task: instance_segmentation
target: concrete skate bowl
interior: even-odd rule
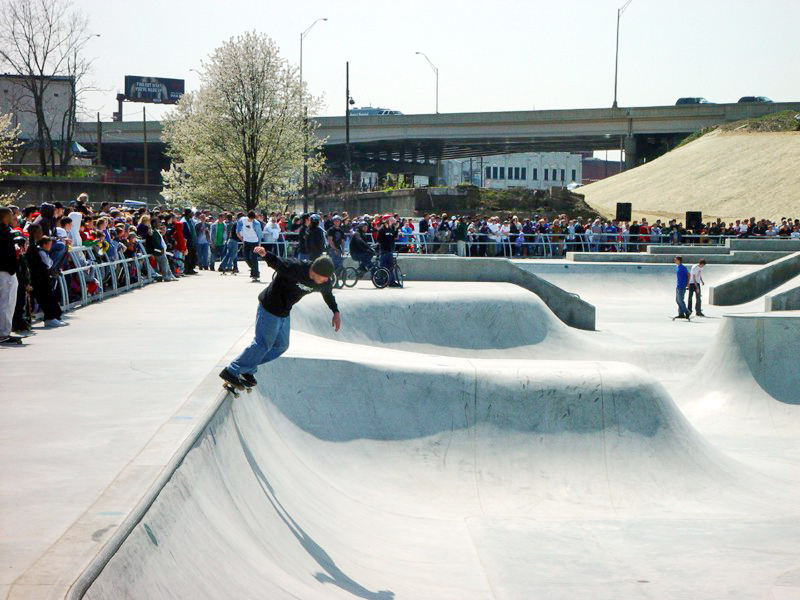
[[[688,597],[763,597],[781,576],[800,566],[800,519],[775,519],[776,489],[711,449],[682,417],[659,385],[638,369],[618,363],[546,362],[511,369],[500,361],[470,361],[448,358],[438,365],[421,364],[390,368],[386,364],[285,358],[260,370],[258,392],[223,402],[171,478],[90,587],[85,598],[322,598],[411,599]],[[718,544],[733,549],[708,569]],[[713,595],[708,590],[740,592]]]
[[[713,343],[696,368],[688,377],[678,396],[683,400],[682,406],[691,419],[704,429],[713,428],[742,433],[762,433],[769,432],[800,437],[800,310],[776,313],[726,315]]]
[[[292,329],[338,341],[449,356],[505,356],[521,358],[580,358],[589,356],[586,346],[591,334],[567,326],[556,317],[537,295],[510,284],[495,283],[474,285],[467,292],[440,289],[370,290],[354,290],[336,294],[345,325],[336,333],[330,326],[330,312],[319,306],[321,299],[299,304],[292,311]]]

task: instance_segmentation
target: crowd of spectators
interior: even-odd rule
[[[294,256],[311,260],[327,252],[340,270],[344,256],[351,254],[365,270],[374,256],[397,253],[452,253],[461,256],[560,257],[570,250],[599,252],[642,251],[651,243],[718,243],[726,237],[767,237],[800,239],[800,219],[765,220],[743,219],[730,223],[714,221],[689,231],[675,220],[650,222],[646,219],[623,222],[617,220],[573,218],[565,214],[554,217],[480,216],[429,214],[415,220],[391,214],[360,215],[269,212],[237,212],[139,207],[128,209],[105,203],[94,211],[84,193],[67,207],[58,202],[20,208],[12,206],[2,209],[3,265],[0,271],[0,309],[13,300],[13,317],[8,327],[0,318],[0,342],[30,332],[33,315],[41,311],[46,328],[64,326],[62,303],[84,293],[90,296],[117,284],[136,282],[143,276],[149,280],[171,282],[204,270],[237,275],[240,256],[247,261],[252,279],[259,280],[258,260],[252,249],[260,245],[280,256]],[[16,274],[17,286],[11,299],[7,298],[9,274]]]

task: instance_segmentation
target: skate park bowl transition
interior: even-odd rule
[[[72,590],[74,598],[434,598],[438,599],[625,598],[799,598],[800,589],[800,477],[762,471],[723,452],[704,437],[651,372],[623,362],[561,358],[586,347],[598,357],[604,334],[567,328],[532,294],[507,288],[435,290],[400,290],[411,298],[391,303],[385,294],[340,295],[352,325],[337,338],[330,333],[330,315],[318,297],[298,304],[292,316],[293,336],[288,354],[259,368],[256,391],[234,399],[226,395],[156,492]],[[698,369],[725,362],[713,376],[731,377],[729,402],[746,411],[747,396],[735,397],[735,389],[761,390],[760,407],[785,407],[787,421],[797,424],[797,372],[779,351],[797,353],[797,320],[755,316],[726,318]],[[706,413],[712,421],[724,413],[723,400],[714,399],[718,413]],[[456,331],[460,322],[470,324],[468,334]]]

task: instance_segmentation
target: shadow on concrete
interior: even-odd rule
[[[277,498],[275,491],[251,451],[234,417],[234,424],[240,444],[250,467],[259,482],[266,497],[278,516],[284,523],[310,557],[314,559],[324,571],[314,574],[315,579],[321,583],[329,583],[335,585],[359,598],[370,600],[391,600],[396,596],[393,592],[385,590],[373,592],[358,583],[344,573],[335,563],[329,554],[307,534],[289,514]]]

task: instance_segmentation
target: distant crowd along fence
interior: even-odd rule
[[[723,246],[726,239],[737,239],[741,236],[732,235],[682,234],[672,231],[661,233],[635,236],[629,234],[588,232],[577,234],[532,233],[503,235],[469,234],[465,243],[465,253],[470,256],[496,256],[542,258],[562,256],[567,252],[645,252],[648,245]],[[415,233],[400,234],[395,243],[396,251],[403,253],[431,254],[435,253],[458,254],[457,242],[453,238],[452,232],[430,232],[425,234]],[[284,232],[277,241],[262,241],[262,245],[282,256],[293,256],[297,245],[297,232]],[[749,236],[754,239],[787,239],[777,236]],[[345,253],[349,253],[349,245],[352,234],[348,233],[345,239]]]
[[[100,301],[123,292],[152,283],[159,276],[150,264],[150,255],[146,253],[143,244],[138,243],[136,256],[127,258],[123,257],[113,260],[106,254],[98,258],[91,247],[75,247],[68,253],[72,266],[61,271],[57,278],[62,310],[67,311],[94,302]]]

